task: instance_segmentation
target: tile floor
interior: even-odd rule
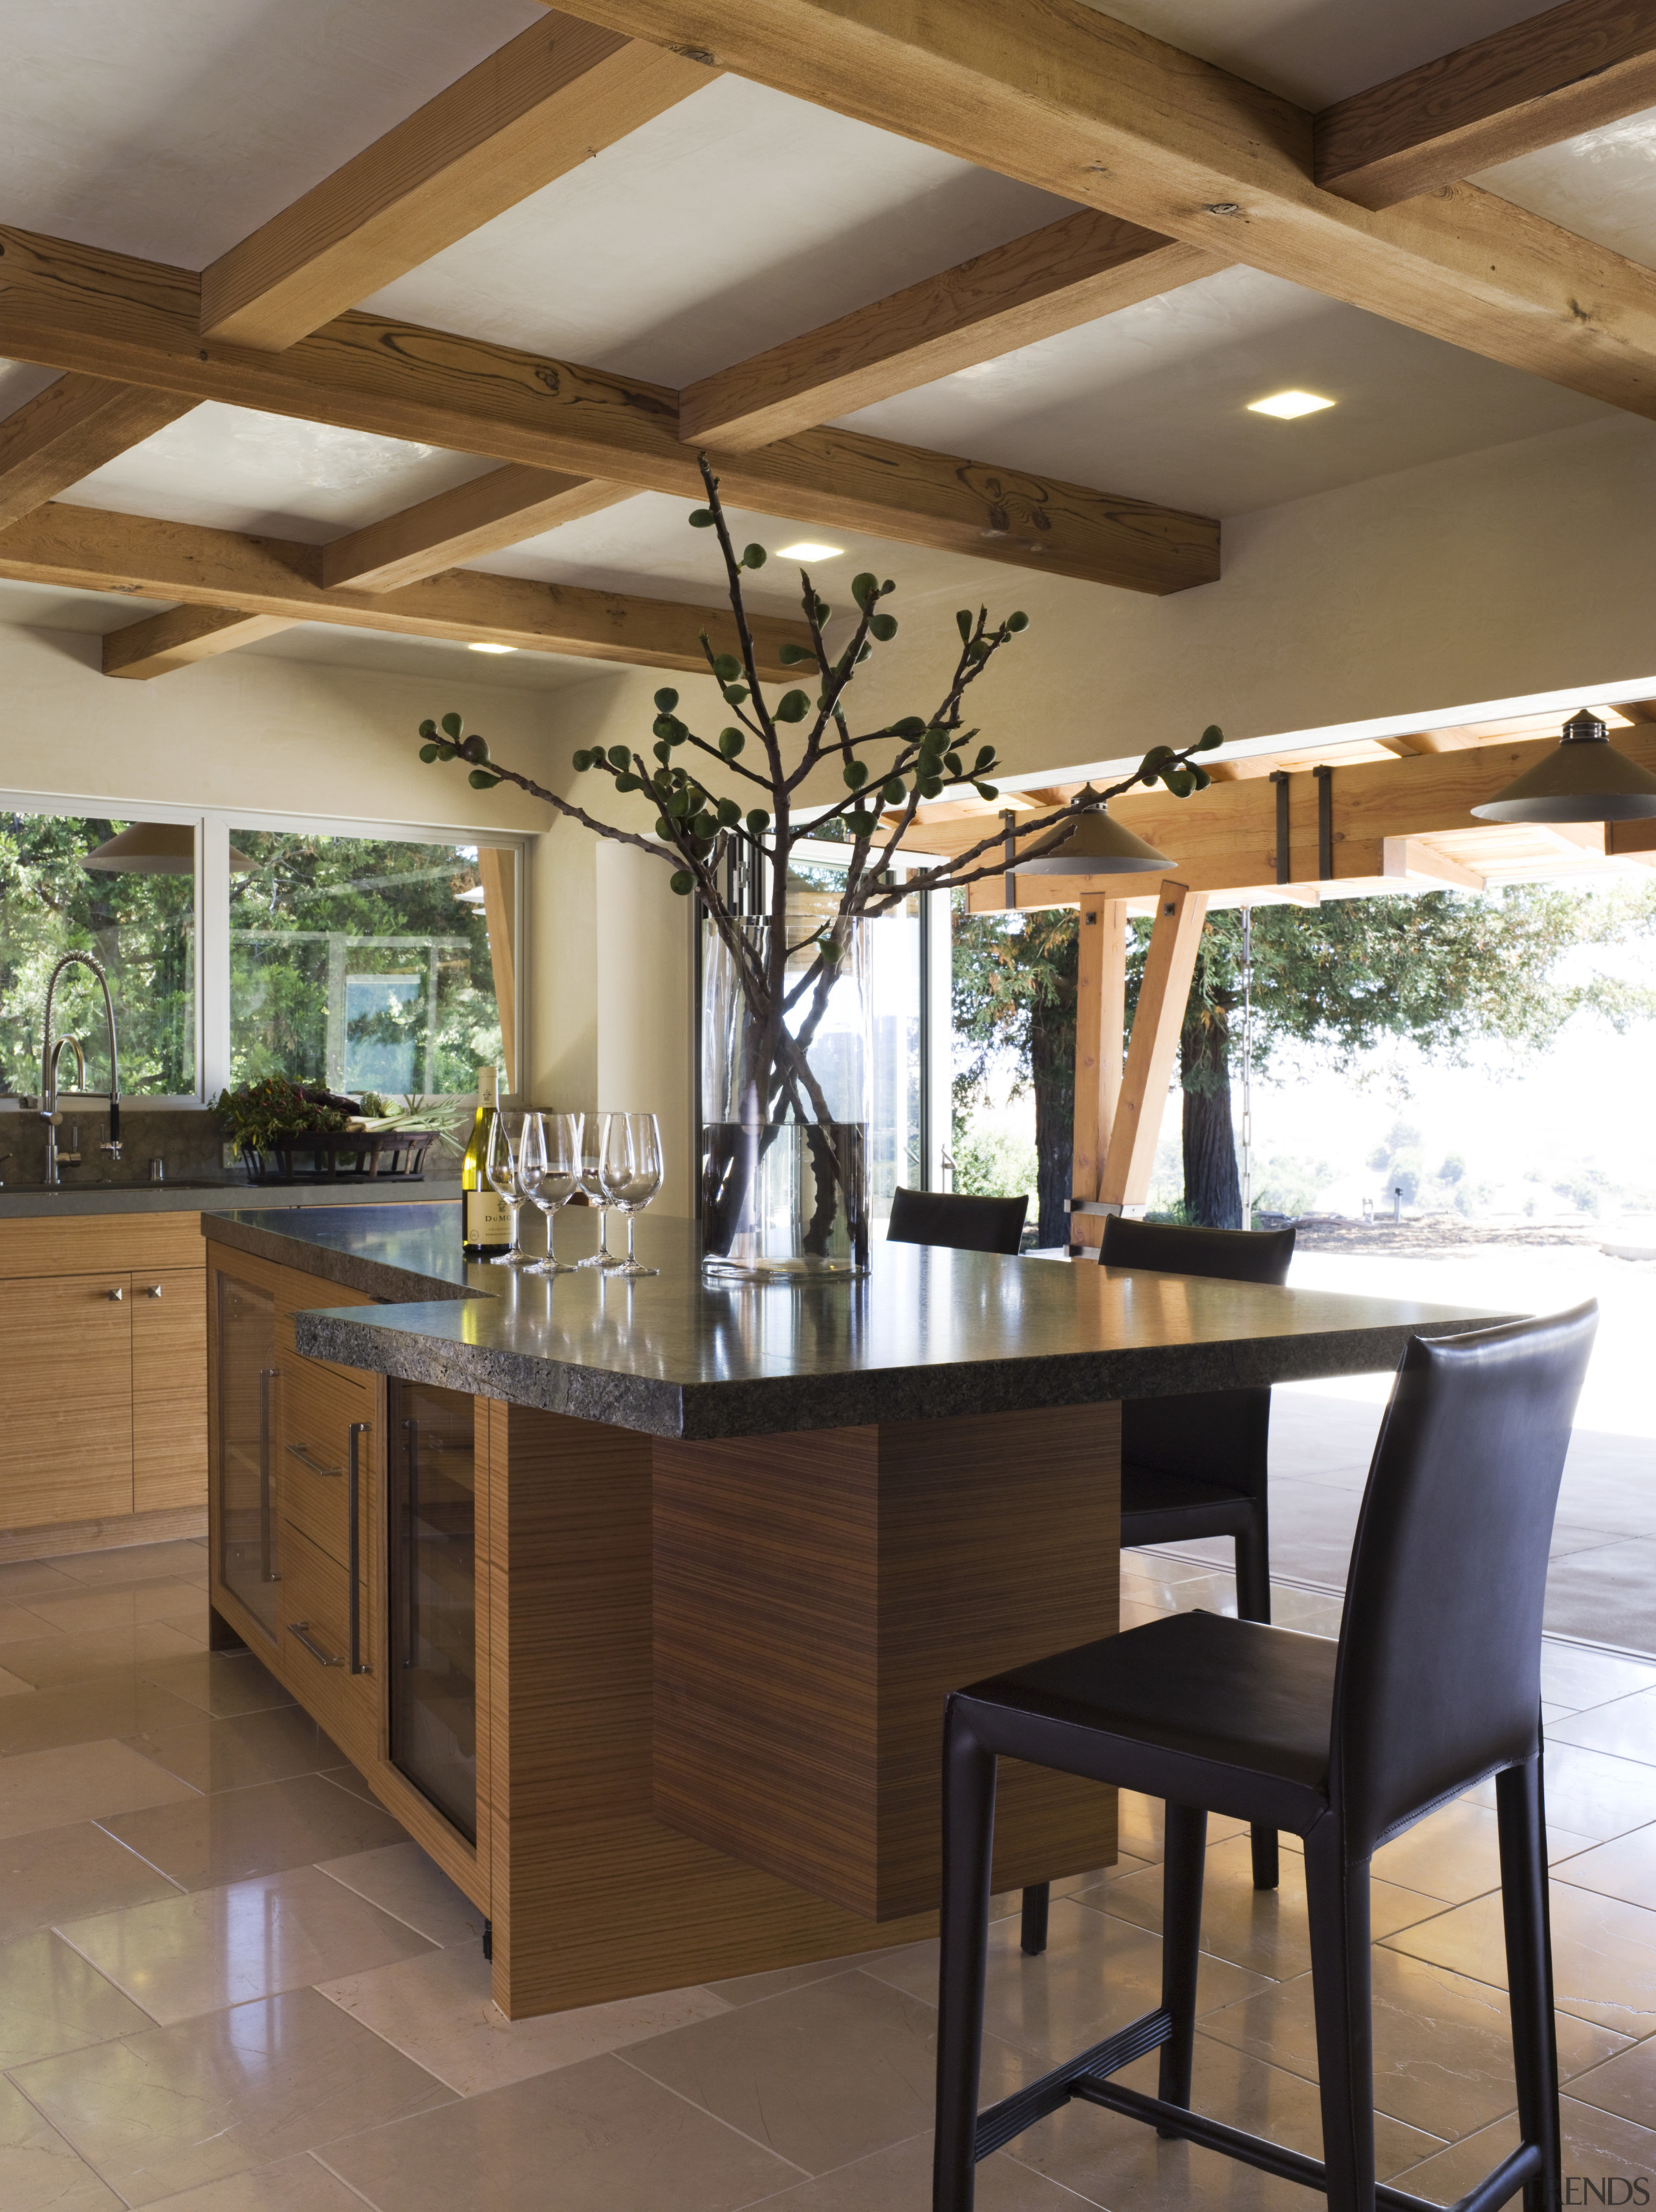
[[[205,1547],[180,1543],[0,1567],[0,2206],[3,2212],[923,2212],[928,2202],[936,1954],[928,1943],[508,2025],[490,2006],[478,1914],[364,1793],[359,1778],[252,1656],[205,1651]],[[1656,1666],[1557,1644],[1546,1650],[1555,1936],[1570,2172],[1656,2177]],[[1383,2172],[1446,2203],[1502,2154],[1513,2135],[1492,1811],[1479,1790],[1381,1852],[1374,1868],[1378,2134]],[[1239,1823],[1211,1823],[1196,2097],[1198,2104],[1313,2154],[1320,2148],[1301,1861],[1286,1850],[1281,1891],[1257,1896]],[[1159,1807],[1125,1797],[1119,1863],[1056,1887],[1047,1956],[1021,1956],[1014,1898],[996,1901],[984,2096],[999,2095],[1153,2003],[1159,1982]],[[982,2212],[1306,2212],[1300,2192],[1086,2106],[1070,2106],[979,2169]],[[1228,1577],[1143,1552],[1124,1562],[1127,1619],[1231,1601]],[[1281,1587],[1278,1616],[1313,1633],[1334,1631],[1337,1598]],[[1154,2059],[1125,2077],[1154,2087]]]

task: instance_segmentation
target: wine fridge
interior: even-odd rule
[[[214,1474],[216,1490],[220,1578],[273,1641],[277,1638],[280,1588],[274,1464],[277,1370],[275,1305],[271,1292],[222,1272],[217,1278],[217,1448]]]
[[[474,1399],[466,1395],[429,1385],[392,1381],[389,1387],[387,1531],[390,1754],[393,1764],[471,1841],[477,1830],[476,1472],[473,1443]]]

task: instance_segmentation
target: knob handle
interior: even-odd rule
[[[144,1295],[148,1297],[153,1299],[159,1299],[162,1294],[162,1285],[158,1284],[144,1286]]]
[[[111,1302],[121,1302],[124,1297],[124,1290],[120,1285],[109,1289],[106,1295]]]

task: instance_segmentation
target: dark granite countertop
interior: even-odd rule
[[[279,1210],[385,1205],[388,1188],[396,1190],[402,1203],[458,1202],[458,1177],[390,1186],[363,1176],[349,1183],[251,1186],[244,1179],[180,1180],[159,1183],[70,1181],[76,1171],[66,1168],[64,1183],[54,1189],[21,1182],[0,1185],[0,1219],[70,1215]]]
[[[295,1323],[299,1350],[342,1364],[668,1437],[705,1438],[1067,1405],[1390,1370],[1412,1333],[1454,1334],[1497,1318],[1476,1310],[1076,1265],[1066,1267],[925,1247],[877,1244],[872,1275],[859,1284],[751,1287],[703,1279],[691,1224],[644,1217],[636,1224],[639,1255],[661,1273],[629,1282],[585,1272],[548,1279],[461,1261],[457,1206],[394,1206],[204,1217],[206,1236],[396,1304],[304,1313]],[[572,1209],[557,1224],[560,1256],[578,1258],[595,1243],[594,1218]]]

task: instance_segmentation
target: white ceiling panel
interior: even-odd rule
[[[947,450],[1209,514],[1233,514],[1458,453],[1548,432],[1612,412],[1600,404],[1259,272],[1237,268],[844,418],[871,434]],[[1327,410],[1287,422],[1249,413],[1247,404],[1285,388],[1302,388],[1337,403]]]
[[[15,411],[58,379],[59,372],[55,368],[0,360],[0,420]]]
[[[365,305],[411,319],[679,386],[1070,212],[1070,203],[734,76],[724,76],[372,297]]]
[[[0,52],[4,52],[5,127],[0,133],[0,204],[9,223],[192,268],[203,267],[544,13],[529,0],[0,0]]]
[[[1475,181],[1537,214],[1646,265],[1656,266],[1656,110],[1653,108],[1482,173]]]
[[[352,629],[334,625],[303,623],[241,649],[238,654],[289,659],[403,677],[425,678],[452,687],[464,684],[466,694],[478,690],[555,690],[619,672],[611,665],[589,659],[522,651],[508,655],[483,655],[447,641]],[[445,712],[455,701],[446,696],[433,702],[433,713]],[[187,669],[161,681],[189,681]],[[411,725],[411,749],[417,740]]]
[[[160,610],[172,603],[128,595],[82,591],[0,578],[0,624],[99,635]]]
[[[209,402],[61,494],[64,502],[209,526],[284,537],[308,543],[325,542],[490,471],[496,462],[385,437]]]
[[[1087,4],[1294,100],[1312,112],[1541,12],[1543,0],[1087,0]]]

